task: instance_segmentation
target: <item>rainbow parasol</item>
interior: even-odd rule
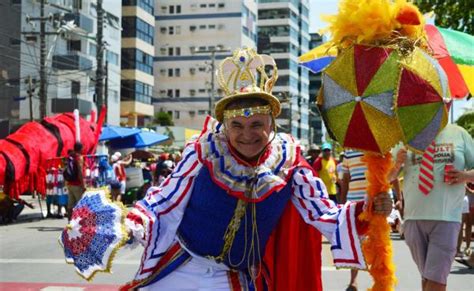
[[[439,63],[448,76],[449,86],[452,98],[465,98],[469,93],[474,96],[474,55],[472,52],[474,45],[474,37],[466,33],[434,26],[427,24],[425,30],[429,46],[432,51],[433,56]],[[315,73],[323,71],[337,56],[337,49],[329,42],[327,42],[298,57],[300,64]]]

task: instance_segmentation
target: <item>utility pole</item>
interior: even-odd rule
[[[40,119],[46,118],[46,104],[47,102],[46,87],[46,34],[45,36],[46,30],[46,22],[49,18],[45,18],[44,13],[45,7],[45,0],[41,0],[40,3],[40,82],[39,95],[40,103],[39,107],[40,111]]]
[[[104,53],[103,32],[104,14],[103,5],[103,0],[97,0],[97,28],[96,41],[97,45],[96,54],[97,67],[96,74],[96,84],[95,88],[96,100],[96,104],[99,111],[102,106],[104,101],[104,79],[103,57]]]
[[[54,32],[46,31],[46,22],[51,22],[54,20],[54,16],[51,14],[45,17],[45,10],[46,0],[40,0],[40,17],[34,17],[26,16],[26,22],[29,23],[33,21],[39,21],[40,25],[40,32],[34,31],[22,32],[22,34],[27,35],[38,35],[40,40],[40,64],[39,73],[40,77],[39,84],[39,94],[38,92],[40,102],[39,107],[40,115],[40,119],[46,117],[47,113],[47,77],[46,66],[47,58],[46,40],[46,36],[51,35],[56,35],[61,34],[56,31]],[[67,11],[68,10],[57,5],[54,7],[63,9]]]
[[[203,53],[210,53],[211,59],[211,65],[210,63],[211,71],[211,93],[209,99],[209,115],[213,115],[214,104],[215,84],[215,54],[218,53],[223,53],[230,52],[230,50],[229,49],[219,48],[213,48],[215,49],[207,50],[198,50],[193,52],[198,54]]]
[[[106,58],[105,65],[105,89],[104,87],[105,103],[107,107],[108,105],[108,79],[109,75],[108,68],[108,61]],[[107,124],[107,118],[108,114],[105,114],[105,121]]]
[[[32,76],[28,76],[25,82],[28,86],[27,92],[29,100],[30,122],[34,120],[33,109],[33,104],[32,100],[33,98],[34,92],[36,88],[33,87],[33,84],[36,83],[36,80],[34,80],[30,77]]]

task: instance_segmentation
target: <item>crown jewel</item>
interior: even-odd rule
[[[255,50],[251,48],[247,48],[234,51],[233,56],[225,59],[220,64],[218,72],[218,81],[221,88],[225,93],[226,96],[242,93],[253,93],[251,92],[259,93],[263,92],[271,94],[273,86],[278,78],[277,67],[274,59],[267,55],[263,55],[257,54]]]

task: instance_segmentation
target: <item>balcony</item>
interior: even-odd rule
[[[52,68],[60,70],[77,70],[86,71],[91,69],[93,65],[92,61],[79,53],[70,53],[65,55],[54,55],[53,57]]]
[[[71,21],[73,20],[75,25],[82,30],[87,33],[93,33],[94,21],[89,17],[81,13],[68,13],[64,15],[64,20],[67,21]]]
[[[75,98],[55,98],[53,99],[52,100],[51,107],[53,113],[57,113],[72,112],[75,110],[73,109],[78,109],[80,114],[83,115],[89,115],[92,109],[92,103],[89,101],[81,99]]]

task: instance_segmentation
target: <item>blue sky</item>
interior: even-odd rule
[[[310,32],[317,32],[326,26],[326,23],[321,20],[320,17],[321,14],[336,14],[337,10],[338,0],[310,0],[310,13],[309,17],[310,21]],[[470,101],[464,100],[460,101],[456,101],[454,105],[454,121],[466,110],[463,108],[469,108],[474,111],[474,97]]]

